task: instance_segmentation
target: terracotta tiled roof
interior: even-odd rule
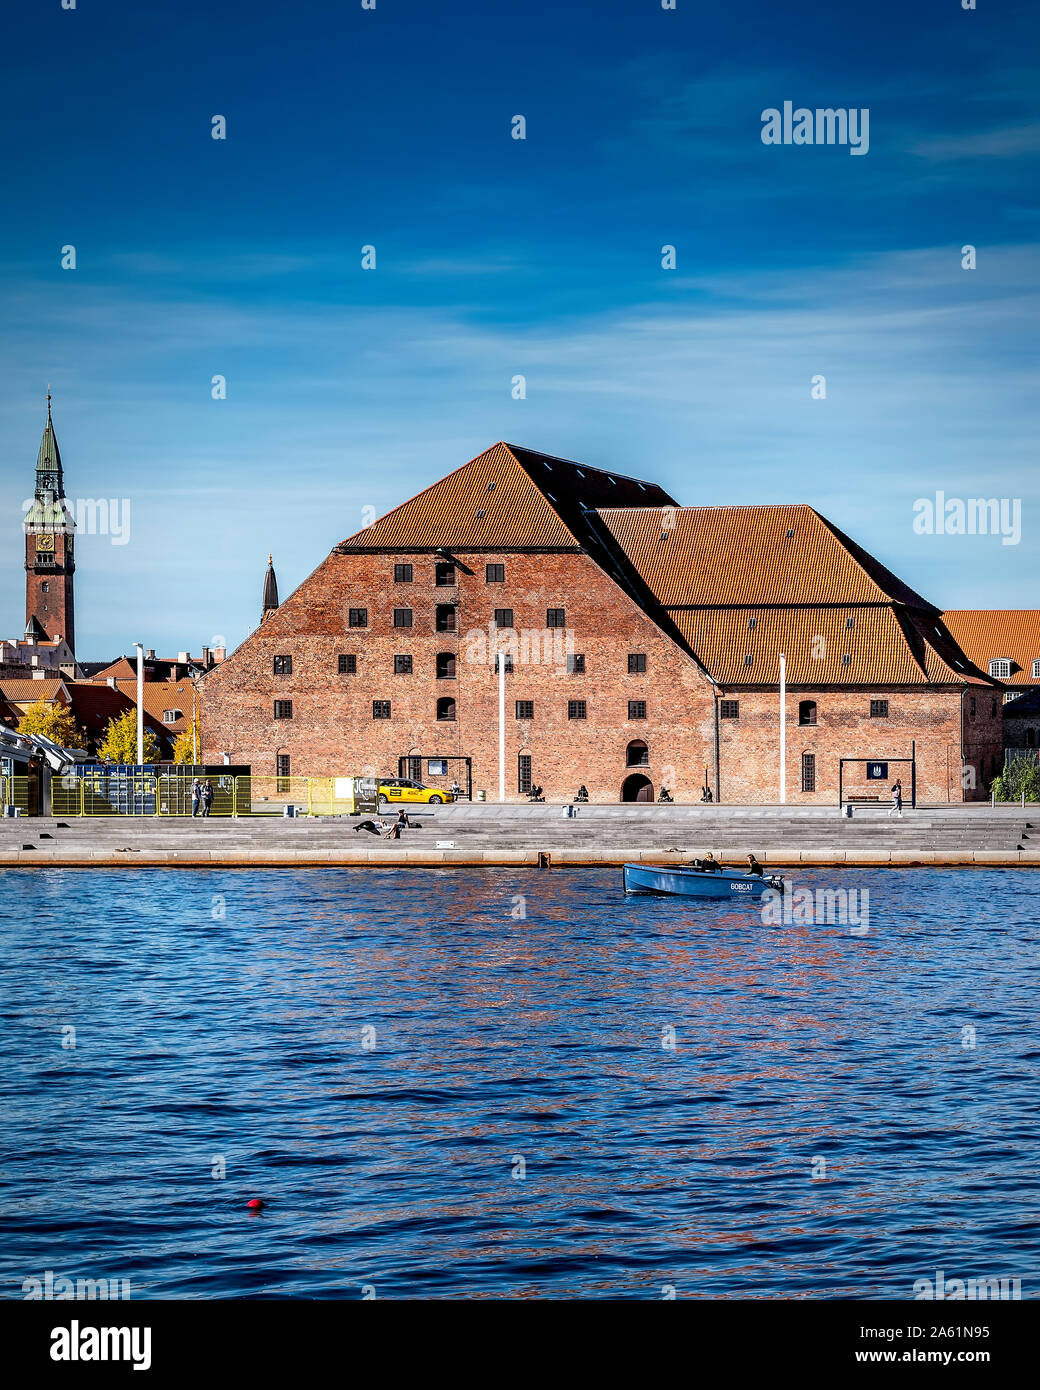
[[[143,702],[146,714],[154,719],[167,735],[174,735],[191,728],[194,688],[192,682],[145,681],[143,688]],[[136,681],[117,681],[117,688],[136,705]],[[180,709],[182,713],[180,719],[170,723],[164,721],[164,711]]]
[[[946,612],[943,619],[956,640],[976,665],[987,671],[992,659],[1009,659],[1012,663],[1011,675],[1003,679],[1005,684],[1016,685],[1040,684],[1040,678],[1032,676],[1032,662],[1040,660],[1040,610],[1025,609],[1021,610],[959,610]]]
[[[34,702],[39,700],[54,701],[60,699],[64,702],[64,694],[67,684],[60,679],[44,679],[40,680],[26,679],[0,681],[0,697],[9,702],[25,703],[30,701]]]
[[[77,723],[92,740],[101,737],[111,719],[121,716],[127,709],[136,707],[136,700],[123,690],[93,681],[66,682],[72,705],[72,711]],[[145,703],[145,726],[163,737],[169,737],[171,731],[152,715]]]
[[[794,685],[925,685],[929,683],[988,683],[965,662],[963,671],[953,668],[930,643],[924,633],[886,604],[863,608],[804,607],[747,609],[725,608],[676,611],[671,615],[686,642],[721,686],[779,684],[779,655],[785,654],[787,683]]]
[[[586,542],[581,535],[583,507],[673,504],[669,495],[656,485],[500,442],[365,529],[344,541],[340,550],[391,549],[402,551],[442,547],[456,551],[477,550],[574,548]]]
[[[107,666],[96,671],[90,680],[103,682],[110,678],[123,679],[136,679],[136,673],[135,668],[125,656],[121,656],[114,662]]]
[[[755,506],[600,510],[600,516],[658,602],[666,607],[681,606],[903,602],[931,611],[938,611],[807,505]]]

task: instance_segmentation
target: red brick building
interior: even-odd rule
[[[883,796],[896,774],[909,786],[909,756],[916,743],[918,799],[953,801],[979,796],[1001,762],[1000,686],[961,653],[936,609],[808,506],[683,508],[658,486],[500,443],[338,546],[223,664],[203,677],[203,760],[250,764],[256,774],[321,775],[375,772],[446,786],[454,780],[498,796],[498,650],[506,652],[506,798],[520,801],[533,783],[551,798],[570,799],[582,783],[596,802],[655,798],[666,786],[676,801],[700,801],[704,786],[721,802],[766,803],[780,800],[779,657],[787,660],[787,801],[836,802],[840,758],[865,760],[843,768],[846,793]],[[886,782],[867,782],[866,759],[890,763]]]
[[[26,638],[34,641],[63,639],[74,654],[75,647],[74,600],[74,521],[65,496],[62,464],[51,417],[51,399],[48,393],[46,423],[36,465],[34,498],[24,518],[26,590]]]

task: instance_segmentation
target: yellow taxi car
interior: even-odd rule
[[[418,782],[406,779],[381,780],[378,789],[378,799],[381,807],[391,804],[441,804],[455,801],[454,795],[448,790],[427,787]]]

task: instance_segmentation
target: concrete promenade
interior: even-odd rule
[[[764,864],[860,866],[956,865],[986,867],[1040,866],[1040,807],[948,806],[904,811],[902,820],[888,816],[886,807],[857,807],[851,821],[840,817],[836,808],[625,805],[577,807],[572,818],[561,805],[461,805],[419,809],[420,827],[405,832],[397,842],[354,831],[356,819],[348,817],[286,819],[269,816],[196,820],[176,818],[29,818],[0,820],[0,867],[152,867],[507,866],[538,865],[540,852],[550,854],[552,865],[617,865],[629,861],[666,864],[711,851],[723,862],[739,864],[752,849]]]

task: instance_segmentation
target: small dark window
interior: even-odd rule
[[[368,610],[365,608],[351,608],[349,611],[349,624],[350,628],[367,628],[368,622]]]
[[[454,679],[456,674],[456,656],[452,653],[441,652],[436,655],[436,679]]]
[[[649,766],[649,752],[647,744],[639,739],[629,743],[626,752],[626,766],[630,767],[637,766]]]
[[[550,629],[562,629],[566,627],[566,620],[565,609],[559,608],[549,608],[546,613],[546,627]]]
[[[647,659],[645,654],[641,653],[628,653],[628,674],[638,674],[645,673],[647,668]]]
[[[888,718],[889,714],[889,704],[888,700],[880,699],[871,699],[869,707],[870,718]]]
[[[357,674],[357,658],[355,654],[339,654],[338,659],[338,674]]]
[[[453,605],[437,605],[436,610],[436,631],[456,631],[456,613]]]
[[[739,718],[739,700],[722,700],[720,703],[720,717],[724,719],[735,719]]]
[[[804,700],[799,703],[799,725],[808,726],[817,724],[817,705],[815,701],[809,700]]]
[[[504,674],[510,675],[514,673],[514,664],[512,655],[507,652],[496,653],[493,668],[497,674],[499,657],[501,655]]]
[[[532,756],[523,754],[518,756],[518,792],[525,795],[532,790]]]
[[[455,567],[453,563],[449,562],[438,562],[435,566],[435,585],[441,587],[454,585],[456,581]]]
[[[534,705],[533,701],[527,700],[517,700],[515,706],[516,720],[528,720],[533,719],[534,711]]]
[[[851,665],[852,658],[850,653],[846,653],[842,655],[842,665],[847,667],[847,666]]]
[[[290,791],[290,785],[289,781],[291,768],[290,755],[286,754],[276,755],[276,775],[277,779],[276,788],[277,793],[285,793]]]
[[[45,593],[49,592],[49,581],[42,581],[41,586],[41,591]]]
[[[744,655],[744,663],[745,667],[750,667],[753,662],[753,655],[749,653]]]
[[[454,697],[443,697],[437,700],[436,709],[436,717],[438,721],[455,721],[456,717],[456,703]]]
[[[373,700],[373,719],[391,719],[391,702],[388,700]]]
[[[514,625],[514,614],[512,608],[503,608],[501,609],[495,609],[494,620],[496,628],[503,629],[512,629]]]
[[[801,791],[806,792],[816,792],[816,761],[815,754],[809,753],[803,753],[801,759]]]
[[[413,624],[413,610],[410,608],[395,608],[393,624],[395,628],[411,628]]]
[[[995,717],[997,713],[997,702],[995,698],[991,702],[991,715]]]
[[[293,718],[293,704],[291,700],[278,700],[274,702],[274,720],[284,720]]]
[[[587,708],[586,701],[582,700],[572,700],[568,702],[568,719],[585,719],[587,716]]]
[[[286,676],[292,674],[292,655],[276,655],[273,659],[273,675]]]
[[[500,563],[486,565],[486,583],[505,583],[505,565]]]
[[[567,657],[567,671],[571,674],[585,674],[586,669],[585,654],[572,654]]]
[[[973,719],[976,715],[976,697],[970,697],[969,706],[969,717]]]
[[[634,700],[628,701],[628,720],[646,719],[646,701]]]
[[[394,674],[412,674],[413,670],[413,659],[411,654],[396,654],[394,657]]]
[[[1035,743],[1035,731],[1032,727],[1025,730],[1025,743],[1027,747],[1033,747]]]
[[[394,579],[396,583],[409,583],[413,581],[413,566],[409,563],[399,563],[394,565]]]

